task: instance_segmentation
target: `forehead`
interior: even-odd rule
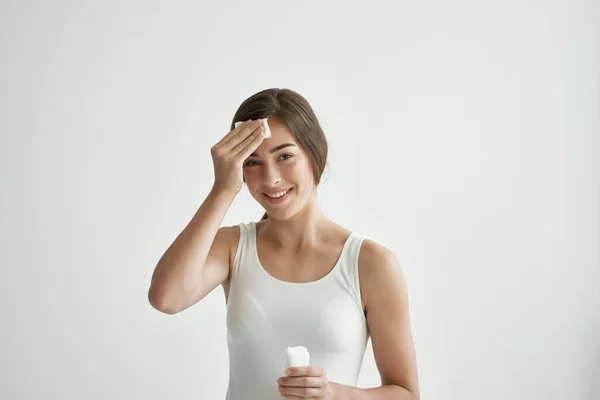
[[[274,144],[278,144],[285,141],[287,142],[296,143],[294,136],[287,126],[276,117],[272,116],[267,120],[271,133],[271,137],[264,140],[261,144],[267,143],[270,145]]]
[[[265,138],[257,148],[249,157],[259,157],[268,155],[277,152],[282,148],[291,151],[298,151],[302,152],[294,136],[287,126],[276,117],[268,117],[268,123],[271,134],[270,138]],[[287,146],[285,144],[292,144],[297,147]]]
[[[298,147],[298,144],[290,129],[276,117],[268,117],[267,121],[271,132],[271,137],[264,139],[253,154],[268,154],[269,150],[282,144],[289,143],[295,144]],[[288,150],[292,149],[301,150],[297,147],[286,147]]]

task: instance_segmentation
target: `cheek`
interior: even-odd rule
[[[306,185],[310,172],[306,164],[303,160],[295,160],[287,163],[282,169],[282,174],[285,179],[291,183],[299,185]]]
[[[299,170],[301,169],[301,167],[302,161],[294,158],[289,160],[284,164],[283,164],[281,169],[284,173],[289,174],[297,175]]]

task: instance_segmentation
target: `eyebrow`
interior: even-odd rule
[[[286,147],[291,147],[289,146],[298,147],[294,144],[290,143],[284,143],[269,150],[269,153],[274,153]],[[255,151],[249,156],[252,157],[258,157],[258,156]]]

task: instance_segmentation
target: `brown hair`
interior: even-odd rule
[[[251,96],[242,102],[235,114],[231,124],[231,131],[235,126],[235,122],[273,117],[277,118],[290,129],[299,145],[310,156],[315,186],[319,184],[327,162],[328,146],[324,133],[312,108],[305,98],[293,90],[282,88],[269,88],[261,91]],[[269,215],[265,212],[261,220],[267,219]]]

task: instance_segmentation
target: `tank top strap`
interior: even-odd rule
[[[246,267],[248,257],[251,256],[253,235],[252,232],[252,227],[250,224],[241,222],[243,223],[239,223],[240,235],[234,260],[231,273],[233,278],[237,277],[242,271],[242,269]]]
[[[343,259],[341,260],[339,272],[343,278],[345,285],[352,296],[356,304],[359,308],[361,312],[363,312],[361,291],[360,286],[358,266],[358,260],[362,243],[367,237],[357,232],[353,231],[349,236],[342,255]]]

